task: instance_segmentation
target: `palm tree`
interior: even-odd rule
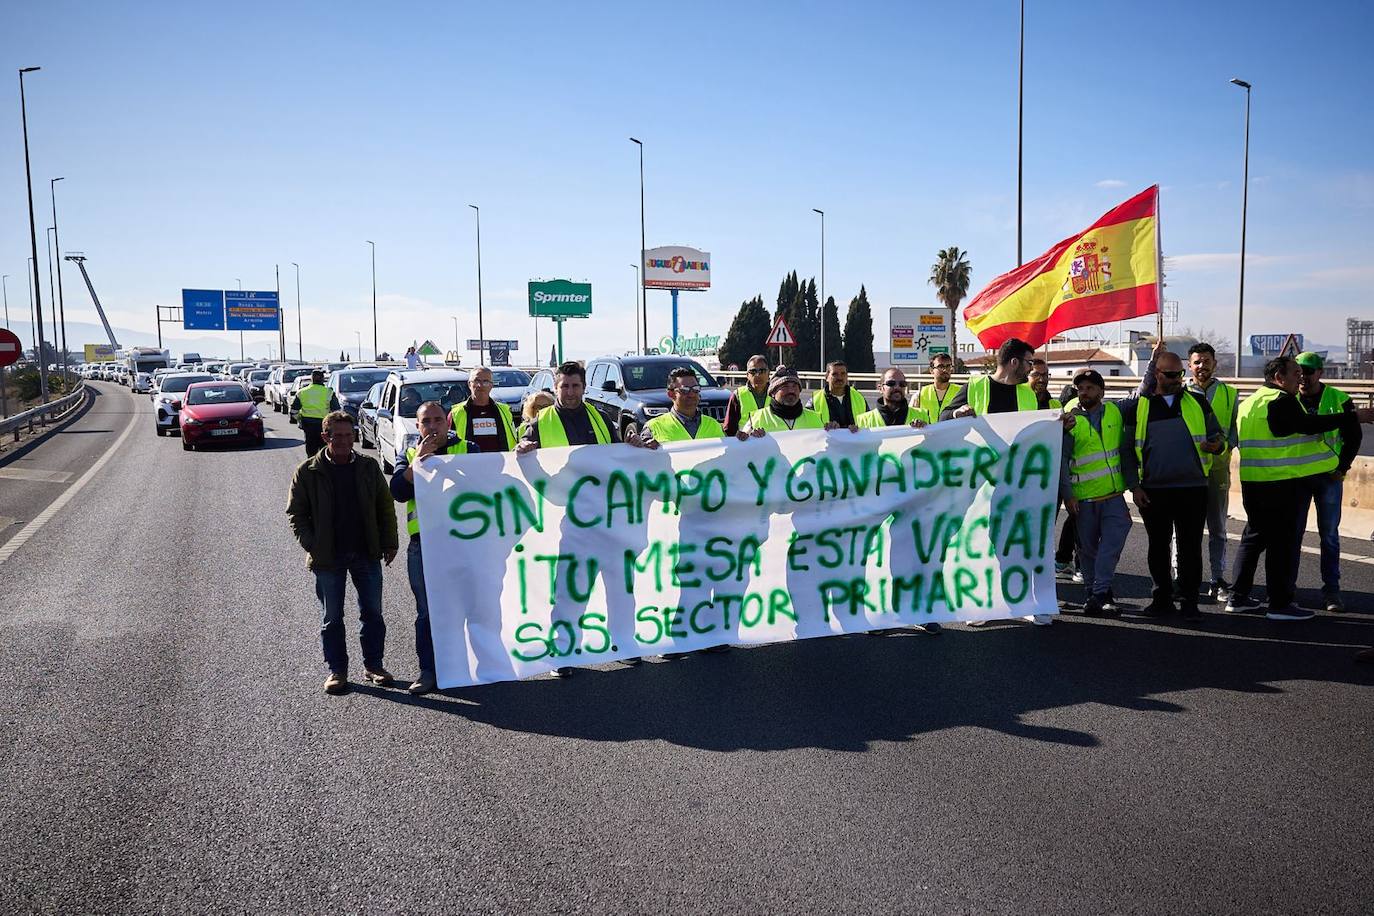
[[[966,252],[954,246],[938,251],[928,282],[936,287],[937,298],[950,312],[950,331],[951,355],[957,371],[960,363],[957,345],[957,318],[956,311],[960,303],[968,294],[971,270]]]

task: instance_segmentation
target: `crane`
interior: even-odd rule
[[[82,252],[73,252],[65,255],[65,260],[75,262],[78,266],[91,296],[111,345],[115,351],[119,350],[120,346],[102,308],[101,304],[84,264],[86,258]]]

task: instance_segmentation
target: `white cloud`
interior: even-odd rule
[[[1119,179],[1104,179],[1096,182],[1095,187],[1102,189],[1114,189],[1126,187],[1126,182]]]

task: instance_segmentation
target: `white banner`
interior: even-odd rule
[[[533,676],[560,667],[703,648],[723,643],[756,644],[924,623],[1057,613],[1052,558],[1062,427],[1050,411],[948,421],[921,430],[795,431],[742,442],[732,439],[676,443],[653,451],[621,445],[542,449],[520,458],[511,453],[432,457],[414,472],[439,686],[453,687]]]

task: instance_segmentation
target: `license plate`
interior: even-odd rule
[[[226,429],[214,429],[209,432],[213,436],[222,436],[237,435],[240,430],[233,428]]]

